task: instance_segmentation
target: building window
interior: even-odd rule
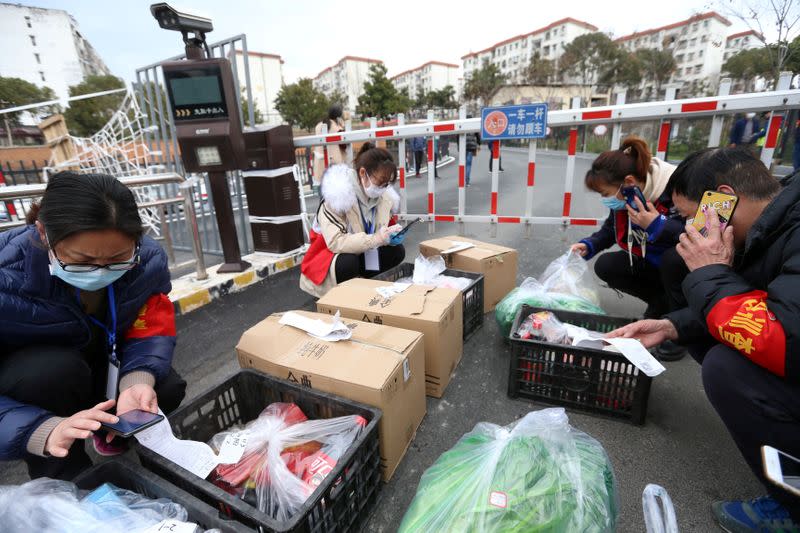
[[[45,82],[46,80],[45,75],[43,71],[39,71],[39,74],[42,82]]]
[[[549,40],[550,38],[550,32],[548,32],[550,31],[546,32],[545,36],[545,40]]]
[[[701,43],[706,43],[708,41],[708,37],[707,35],[703,35],[701,38]]]
[[[703,57],[704,51],[702,50],[701,49],[698,53],[698,57],[701,58]]]
[[[695,68],[695,73],[697,74],[701,73],[702,69],[702,65],[696,65]]]
[[[681,67],[680,69],[679,67],[677,70],[676,68],[675,75],[679,77],[681,75],[682,71]]]
[[[28,16],[23,17],[25,18],[26,24],[28,28],[32,28],[31,18]]]
[[[36,40],[34,35],[29,35],[29,37],[33,46],[36,46]]]
[[[710,21],[706,20],[703,22],[704,28],[708,28],[709,26],[709,22]]]
[[[697,42],[697,40],[696,38],[692,38],[690,42],[690,46],[692,47],[696,46]]]
[[[566,28],[567,27],[563,26],[561,28],[561,34],[563,37],[566,33]]]
[[[687,61],[692,61],[694,58],[694,53],[689,53],[687,56]]]
[[[697,32],[698,30],[698,24],[696,23],[692,25],[692,32]]]
[[[675,56],[676,62],[681,63],[684,61],[684,55],[682,54],[677,54],[679,55]]]
[[[40,55],[38,53],[34,53],[35,59],[37,63],[37,64],[41,64],[41,62]]]

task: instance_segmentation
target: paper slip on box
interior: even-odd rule
[[[425,349],[425,378],[427,395],[440,398],[448,384],[452,373],[461,358],[463,345],[462,332],[463,325],[462,310],[462,296],[459,290],[417,285],[402,286],[387,282],[358,278],[345,282],[332,289],[316,303],[318,312],[334,315],[338,310],[345,317],[372,323],[387,325],[423,333]]]
[[[484,314],[493,311],[495,307],[516,285],[516,280],[518,264],[518,251],[514,249],[458,236],[449,236],[420,242],[420,253],[427,257],[434,255],[442,255],[448,268],[484,274]]]
[[[389,481],[406,452],[410,443],[426,412],[424,362],[424,344],[421,333],[387,326],[377,325],[346,318],[340,321],[350,332],[349,339],[334,341],[321,340],[296,327],[280,323],[285,316],[299,316],[303,319],[331,323],[332,316],[303,311],[293,311],[272,315],[245,331],[236,348],[241,368],[250,368],[315,389],[333,394],[382,409],[383,415],[379,423],[380,456],[384,481]]]

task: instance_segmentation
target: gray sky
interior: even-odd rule
[[[709,9],[714,0],[648,0],[617,2],[590,0],[573,0],[569,2],[460,1],[405,0],[401,2],[296,0],[179,0],[179,4],[204,13],[212,18],[215,30],[208,36],[210,42],[242,33],[247,34],[249,50],[279,54],[284,58],[284,78],[288,84],[300,77],[312,77],[347,54],[383,59],[392,75],[431,60],[460,64],[461,56],[517,34],[529,32],[564,17],[571,17],[588,22],[616,36],[672,23]],[[148,11],[151,0],[22,0],[21,4],[66,10],[76,18],[83,32],[115,74],[127,80],[132,79],[136,68],[182,52],[180,33],[160,30]],[[731,18],[730,34],[748,28]]]

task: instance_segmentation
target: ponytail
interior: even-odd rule
[[[645,140],[637,136],[629,136],[623,140],[619,149],[604,152],[597,157],[585,177],[585,184],[590,189],[599,192],[601,185],[620,186],[628,175],[633,175],[639,182],[646,182],[652,158],[652,155]]]

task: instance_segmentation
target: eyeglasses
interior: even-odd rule
[[[55,249],[52,249],[53,256],[65,272],[70,272],[81,273],[92,272],[102,268],[112,271],[126,271],[134,269],[140,262],[140,244],[137,242],[132,259],[128,261],[122,262],[109,263],[105,265],[101,265],[85,263],[66,263],[59,259],[56,255]]]

